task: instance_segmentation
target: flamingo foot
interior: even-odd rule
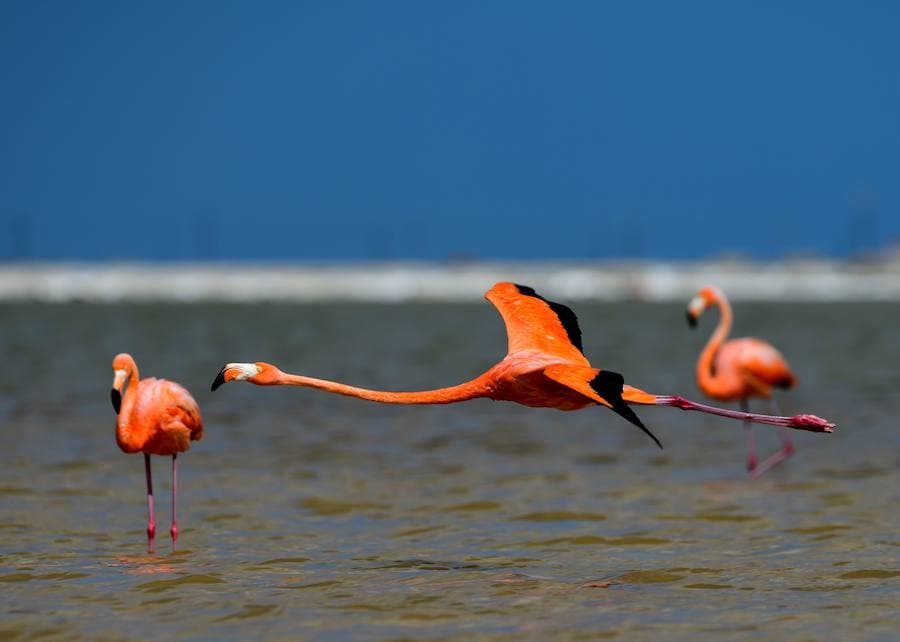
[[[748,473],[750,473],[752,478],[752,474],[757,467],[758,463],[758,458],[754,455],[750,455],[747,461],[747,465],[746,465]]]
[[[828,421],[815,415],[807,414],[801,414],[789,417],[787,427],[815,432],[831,433],[835,427],[835,424]]]

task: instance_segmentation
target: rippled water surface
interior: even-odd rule
[[[230,384],[211,394],[208,385],[224,361],[272,360],[287,370],[373,387],[412,389],[449,385],[480,373],[505,353],[505,334],[495,311],[483,305],[126,305],[0,305],[0,422],[0,640],[147,640],[562,639],[891,640],[898,633],[900,409],[900,305],[736,305],[738,333],[765,336],[782,349],[798,373],[800,387],[778,398],[783,411],[818,413],[840,423],[835,435],[795,434],[798,452],[790,462],[755,483],[744,476],[744,433],[740,424],[664,408],[638,409],[666,447],[661,452],[638,430],[603,408],[564,413],[480,400],[449,406],[417,407],[383,406],[308,390]],[[207,437],[180,458],[179,548],[168,546],[169,460],[154,457],[159,529],[157,553],[146,554],[143,458],[117,450],[109,397],[111,357],[122,349],[134,353],[143,374],[176,379],[191,390],[203,408]],[[679,305],[576,305],[585,335],[585,351],[595,364],[624,373],[626,381],[656,392],[696,395],[692,364],[713,320],[690,334]],[[757,427],[758,441],[767,452],[779,444],[773,429]]]

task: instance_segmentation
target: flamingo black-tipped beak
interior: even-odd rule
[[[706,300],[699,294],[691,300],[686,309],[686,317],[689,327],[693,329],[697,326],[699,318],[703,313],[707,305]]]
[[[121,394],[118,389],[112,388],[110,395],[112,405],[117,415],[120,411],[121,405]]]
[[[212,392],[216,390],[226,382],[225,375],[227,368],[227,364],[222,368],[213,381],[210,388]]]

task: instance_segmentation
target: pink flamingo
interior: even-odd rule
[[[708,306],[717,306],[720,311],[719,323],[699,357],[696,368],[697,385],[706,396],[721,401],[739,401],[742,411],[749,412],[749,399],[753,397],[770,398],[773,387],[790,388],[797,381],[783,355],[770,344],[757,338],[742,338],[726,340],[732,326],[732,309],[724,293],[713,285],[701,289],[691,301],[687,309],[687,320],[692,328],[696,327],[699,318]],[[785,428],[781,427],[782,448],[759,464],[751,425],[745,421],[748,450],[747,468],[751,478],[757,478],[791,456],[796,448]]]
[[[494,285],[485,296],[498,310],[506,326],[508,338],[508,355],[483,374],[470,381],[440,389],[412,392],[392,392],[367,389],[315,378],[283,372],[274,365],[262,362],[225,364],[212,383],[212,391],[229,381],[245,381],[257,385],[285,385],[306,387],[377,402],[395,404],[446,404],[477,398],[510,401],[533,407],[548,407],[567,411],[600,405],[612,410],[645,432],[659,445],[658,441],[635,414],[629,404],[667,406],[708,413],[730,418],[816,432],[832,432],[834,425],[814,415],[783,417],[738,412],[701,404],[676,396],[651,394],[625,384],[621,374],[592,367],[582,351],[581,333],[575,313],[569,307],[543,299],[531,287],[505,282]]]
[[[114,358],[112,365],[114,376],[111,393],[112,405],[117,414],[116,437],[120,449],[126,453],[143,452],[144,456],[148,503],[148,549],[152,553],[156,527],[155,520],[150,455],[172,456],[172,522],[170,532],[174,547],[177,540],[178,530],[176,515],[177,481],[176,459],[178,453],[188,450],[191,442],[203,438],[203,426],[198,404],[186,389],[176,383],[162,379],[150,378],[141,380],[137,366],[131,355],[122,352]],[[127,388],[123,397],[122,390],[127,384]]]

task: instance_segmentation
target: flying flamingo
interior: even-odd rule
[[[176,466],[177,454],[189,449],[191,441],[200,440],[203,435],[202,421],[198,404],[186,389],[176,383],[164,379],[148,378],[141,381],[137,366],[132,356],[122,352],[114,358],[112,365],[114,376],[111,393],[112,404],[117,414],[116,435],[118,445],[124,453],[143,452],[144,456],[148,503],[148,549],[152,553],[156,527],[155,520],[150,455],[172,456],[172,522],[170,532],[174,547],[177,540],[178,530],[176,516],[177,475]],[[127,388],[123,397],[122,392],[127,383]]]
[[[695,410],[731,418],[817,432],[831,432],[834,425],[814,415],[779,417],[727,410],[693,402],[678,396],[654,395],[625,384],[621,374],[592,367],[582,352],[581,332],[574,312],[566,306],[546,300],[530,287],[504,282],[492,287],[485,296],[498,310],[506,326],[508,338],[508,355],[483,374],[470,381],[450,387],[416,392],[391,392],[366,389],[335,382],[282,372],[276,366],[262,362],[225,364],[212,383],[211,389],[215,390],[225,382],[243,380],[258,385],[288,385],[306,387],[382,403],[403,404],[446,404],[477,398],[511,401],[532,407],[549,407],[567,411],[598,405],[611,409],[641,429],[661,447],[659,440],[647,429],[628,404],[672,406],[685,410]]]
[[[754,338],[742,338],[726,340],[732,325],[732,309],[724,293],[712,285],[701,289],[691,301],[687,309],[687,321],[693,329],[703,312],[708,306],[718,306],[720,313],[719,324],[701,353],[697,363],[696,372],[698,387],[707,396],[720,401],[739,401],[743,411],[748,413],[750,397],[770,398],[773,387],[790,388],[795,384],[796,380],[788,364],[780,352],[767,342]],[[781,427],[782,448],[759,464],[752,429],[749,422],[745,424],[748,449],[747,468],[751,478],[757,478],[792,455],[795,449],[789,434]]]

